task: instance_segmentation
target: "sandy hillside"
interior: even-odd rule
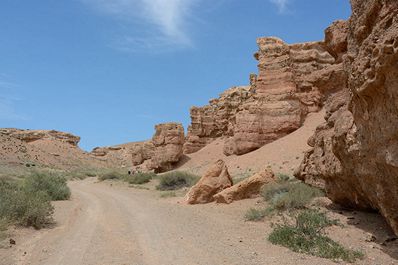
[[[259,149],[244,155],[238,156],[234,155],[226,157],[223,153],[223,139],[217,139],[196,153],[186,155],[178,170],[184,170],[191,171],[197,174],[202,174],[210,164],[215,162],[218,159],[222,159],[227,163],[230,173],[236,176],[240,176],[249,175],[262,169],[270,165],[274,172],[279,173],[292,174],[294,170],[298,167],[302,160],[305,151],[310,148],[307,144],[308,137],[312,136],[317,126],[324,121],[324,111],[309,114],[303,126],[294,132],[284,137],[264,146]]]
[[[29,143],[7,135],[0,134],[0,148],[1,152],[0,159],[0,165],[7,166],[24,166],[27,164],[33,164],[36,166],[42,166],[51,168],[66,169],[72,169],[82,167],[103,167],[108,165],[108,162],[99,158],[95,157],[84,151],[78,147],[59,140],[40,139]]]

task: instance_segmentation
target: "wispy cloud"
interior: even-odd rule
[[[287,6],[290,0],[269,0],[269,1],[277,6],[278,10],[280,13],[284,13],[287,9]]]
[[[126,32],[120,39],[115,42],[117,47],[123,50],[146,49],[154,47],[169,46],[180,47],[191,47],[193,44],[189,31],[193,8],[200,0],[111,0],[81,0],[103,14],[108,15],[128,23],[131,30]]]

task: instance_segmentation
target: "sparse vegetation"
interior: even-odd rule
[[[66,200],[70,198],[71,193],[69,188],[66,182],[66,178],[59,175],[53,173],[35,172],[25,179],[23,184],[26,191],[30,193],[34,193],[43,192],[47,194],[51,200],[57,201],[58,200]]]
[[[280,182],[286,182],[290,180],[291,179],[293,178],[289,175],[284,173],[279,173],[275,175],[277,176],[277,177]]]
[[[161,198],[166,198],[175,197],[177,196],[175,192],[173,191],[165,191],[167,192],[162,192],[160,195]]]
[[[244,217],[246,221],[259,221],[263,219],[266,215],[265,209],[260,209],[250,208],[246,213]]]
[[[176,172],[170,172],[160,176],[159,179],[159,184],[156,188],[159,190],[176,190],[185,187],[190,187],[194,185],[200,178],[199,176],[186,172],[178,171],[174,171]]]
[[[316,188],[310,186],[304,183],[296,181],[287,181],[281,180],[277,182],[277,183],[265,186],[262,192],[262,195],[267,202],[269,202],[269,211],[271,212],[275,210],[280,211],[294,209],[302,209],[316,197],[323,196],[323,192]]]
[[[0,241],[4,240],[6,237],[6,233],[8,225],[8,221],[4,218],[0,218]]]
[[[35,191],[25,184],[18,183],[1,180],[0,183],[0,218],[4,224],[13,223],[25,226],[32,226],[38,229],[44,225],[52,222],[52,218],[53,208],[51,204],[51,198],[46,191],[40,190]]]
[[[125,180],[130,184],[142,184],[147,183],[156,176],[156,174],[151,172],[147,173],[137,173],[133,175],[128,175]]]
[[[121,179],[119,180],[126,178],[126,175],[128,175],[115,170],[113,170],[111,171],[100,172],[98,175],[98,179],[101,181],[109,180],[114,179]]]
[[[341,259],[348,262],[352,262],[363,257],[363,253],[347,249],[324,234],[323,230],[327,227],[336,223],[335,221],[329,220],[325,214],[315,210],[303,210],[295,218],[295,225],[284,224],[282,225],[277,225],[268,238],[271,243],[286,247],[296,252],[309,254],[315,256],[336,260]]]

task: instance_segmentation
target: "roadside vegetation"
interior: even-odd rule
[[[119,170],[105,170],[105,171],[98,173],[98,180],[102,181],[109,180],[119,180],[124,181],[130,184],[139,185],[147,183],[157,176],[155,173],[151,172],[140,172],[130,175],[126,173]]]
[[[52,215],[54,210],[51,201],[58,200],[65,200],[69,199],[71,194],[64,177],[55,174],[44,172],[35,172],[23,179],[0,178],[0,230],[4,230],[8,225],[13,224],[25,226],[31,226],[38,229],[53,222]]]
[[[336,224],[336,221],[329,220],[326,215],[316,210],[308,209],[299,212],[294,218],[294,223],[290,224],[286,223],[277,225],[268,237],[269,241],[274,244],[286,247],[295,252],[303,253],[324,258],[331,259],[336,261],[341,260],[348,262],[354,262],[358,259],[362,259],[364,255],[362,252],[348,249],[334,241],[325,234],[324,230],[325,228]]]
[[[325,231],[326,228],[333,225],[337,225],[337,221],[329,219],[326,214],[311,208],[311,203],[314,198],[325,196],[323,191],[296,180],[285,174],[277,174],[278,178],[276,183],[265,186],[261,192],[262,197],[267,204],[265,208],[252,208],[247,211],[245,215],[245,220],[250,221],[262,221],[266,216],[270,218],[277,215],[279,221],[273,225],[273,229],[268,238],[271,243],[289,248],[292,251],[335,260],[343,260],[347,262],[352,262],[363,257],[363,252],[348,249],[328,237]]]
[[[200,177],[191,173],[180,171],[173,171],[175,172],[170,172],[159,176],[159,183],[157,187],[156,188],[163,191],[170,190],[176,190],[185,187],[190,187],[196,184],[200,178]]]

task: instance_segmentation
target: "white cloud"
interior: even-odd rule
[[[200,0],[81,0],[102,13],[132,24],[128,26],[134,27],[134,35],[130,32],[126,32],[124,37],[117,41],[118,45],[125,50],[140,48],[146,48],[154,46],[170,46],[187,47],[192,46],[192,41],[189,33],[189,24],[192,13],[193,6]]]
[[[272,3],[276,5],[280,13],[282,13],[286,11],[287,7],[288,4],[290,0],[268,0]]]

